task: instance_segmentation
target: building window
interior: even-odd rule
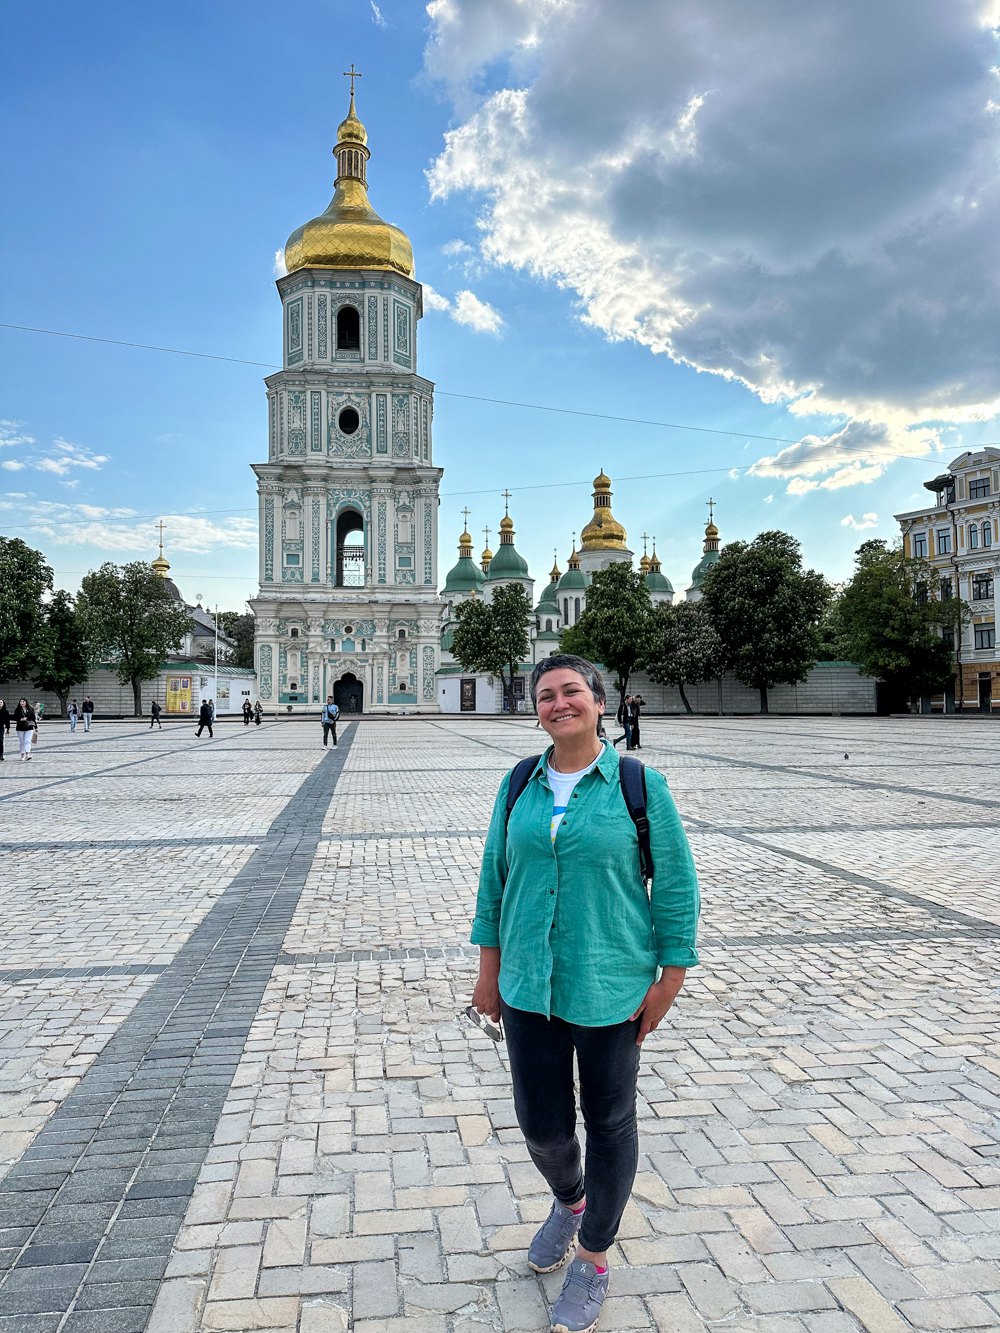
[[[360,318],[358,310],[354,306],[346,305],[338,309],[336,322],[337,336],[337,350],[360,351]]]
[[[943,494],[943,500],[945,505],[950,505],[955,503],[956,496],[955,485],[953,481],[945,487]]]
[[[407,681],[401,679],[398,683],[398,693],[407,693]]]
[[[563,619],[568,624],[570,619],[569,602],[568,598],[564,597],[563,608]]]
[[[939,596],[941,601],[946,601],[951,599],[953,594],[953,587],[951,578],[942,578],[939,584]]]
[[[397,635],[397,640],[405,640],[407,636],[406,629],[404,628],[399,628]]]
[[[574,611],[575,619],[579,619],[581,612],[581,598],[574,598]]]
[[[286,554],[285,559],[286,566],[296,566],[300,564],[300,560],[301,558],[299,554]]]
[[[339,430],[344,434],[350,436],[357,432],[360,425],[360,416],[356,409],[352,407],[345,407],[340,413],[337,420]]]
[[[552,619],[546,619],[545,628],[546,632],[552,632]]]
[[[923,581],[916,584],[914,591],[914,600],[919,605],[925,605],[929,601],[927,584]]]
[[[292,627],[289,631],[290,637],[295,638],[299,637],[299,629],[296,627]]]
[[[992,531],[990,522],[988,520],[983,522],[982,527],[982,545],[984,548],[992,546]]]
[[[951,553],[951,533],[947,530],[938,530],[937,535],[937,553],[940,555]]]
[[[990,494],[990,483],[989,478],[978,478],[970,481],[969,486],[969,499],[975,499],[987,498]]]
[[[968,528],[968,545],[970,549],[974,549],[978,548],[979,542],[979,532],[976,524],[970,524]]]
[[[994,592],[993,579],[990,574],[985,573],[973,575],[972,582],[972,600],[986,600],[992,598]]]
[[[975,649],[991,649],[995,648],[995,624],[982,624],[974,626],[974,645]]]
[[[926,533],[914,534],[912,539],[913,545],[913,558],[926,558],[927,554],[927,537]]]

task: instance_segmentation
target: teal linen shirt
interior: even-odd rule
[[[486,841],[471,938],[473,945],[500,948],[500,992],[507,1005],[584,1026],[605,1026],[625,1021],[637,1010],[660,967],[697,965],[696,938],[699,904],[696,873],[688,841],[664,777],[654,769],[646,768],[647,804],[655,875],[648,893],[640,877],[637,835],[620,787],[617,753],[607,744],[597,766],[577,784],[553,842],[550,831],[553,797],[545,772],[551,749],[542,756],[511,815],[506,837],[504,827],[509,773],[500,785]]]

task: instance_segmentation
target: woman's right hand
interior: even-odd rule
[[[499,985],[500,949],[482,947],[480,953],[480,963],[479,974],[472,998],[472,1006],[478,1011],[499,1024],[501,1018]]]

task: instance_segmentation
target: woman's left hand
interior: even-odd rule
[[[650,1032],[656,1030],[665,1015],[672,1005],[683,984],[686,969],[679,967],[668,967],[663,969],[660,979],[651,985],[642,1003],[630,1020],[641,1019],[640,1026],[636,1041],[637,1047],[641,1045]]]

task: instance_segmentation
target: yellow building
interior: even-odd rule
[[[1000,711],[1000,663],[996,643],[996,584],[1000,574],[1000,448],[987,447],[963,453],[952,462],[948,471],[924,484],[934,497],[928,508],[895,515],[902,529],[904,552],[908,557],[927,560],[936,572],[939,597],[960,596],[972,612],[970,622],[964,626],[956,644],[955,704],[965,710]]]

